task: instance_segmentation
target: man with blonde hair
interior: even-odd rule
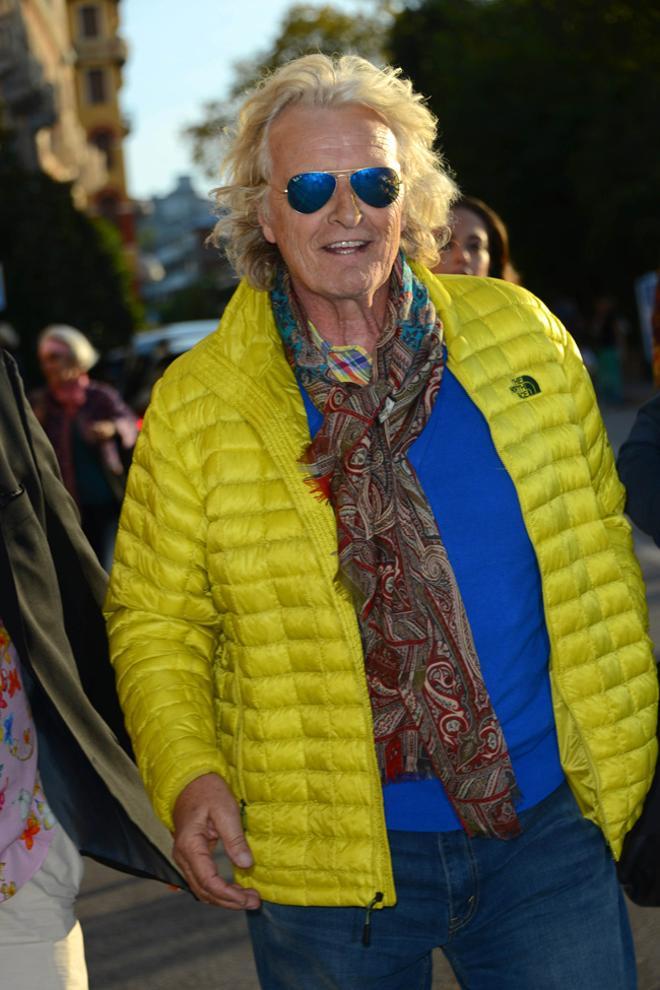
[[[174,856],[197,896],[213,905],[246,910],[261,984],[265,990],[429,990],[432,948],[442,946],[463,986],[472,990],[633,990],[635,958],[613,859],[641,809],[656,759],[657,678],[647,635],[643,585],[622,511],[623,493],[589,380],[573,341],[544,305],[520,287],[487,279],[431,275],[438,251],[432,232],[445,225],[455,189],[434,149],[435,121],[410,83],[355,56],[293,60],[246,97],[225,158],[217,235],[243,279],[216,332],[174,363],[156,387],[130,473],[106,610],[119,691],[141,770],[157,813],[174,833]],[[236,870],[233,883],[219,877],[211,853],[220,840]]]

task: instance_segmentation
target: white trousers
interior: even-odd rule
[[[10,899],[0,904],[0,960],[1,986],[16,990],[88,990],[82,930],[74,915],[74,904],[83,875],[83,863],[78,851],[61,826],[57,825],[46,859],[33,878]]]

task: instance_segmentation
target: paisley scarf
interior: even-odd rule
[[[431,415],[443,373],[443,330],[427,291],[400,255],[392,270],[386,327],[377,347],[371,381],[364,385],[337,380],[335,362],[303,315],[285,270],[279,270],[270,301],[289,362],[325,420],[303,458],[314,488],[330,500],[336,516],[341,579],[353,595],[362,638],[378,759],[383,782],[438,776],[467,834],[510,838],[520,831],[513,803],[517,794],[514,774],[501,726],[491,705],[458,586],[431,509],[407,454]]]

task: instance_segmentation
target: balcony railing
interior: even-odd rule
[[[111,61],[121,66],[125,63],[128,56],[128,46],[124,39],[118,36],[108,37],[86,38],[80,36],[74,41],[79,63],[105,61]]]

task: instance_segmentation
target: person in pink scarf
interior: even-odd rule
[[[46,387],[32,393],[30,399],[36,414],[55,449],[65,485],[78,504],[83,529],[103,566],[108,570],[111,564],[116,530],[125,481],[125,463],[129,458],[137,437],[136,417],[115,389],[108,385],[91,379],[88,373],[100,357],[87,338],[77,329],[64,325],[51,325],[42,332],[38,344],[38,358],[46,383]]]

